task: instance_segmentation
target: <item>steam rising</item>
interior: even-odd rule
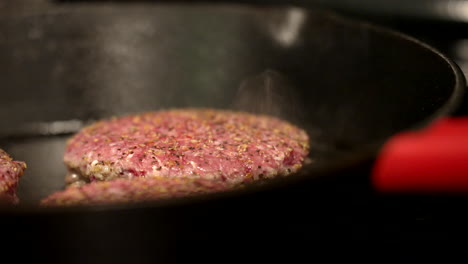
[[[276,71],[269,69],[255,76],[248,78],[242,82],[238,90],[232,105],[233,110],[245,111],[256,114],[263,114],[275,116],[293,122],[297,122],[302,118],[303,108],[301,102],[294,88],[284,75]]]

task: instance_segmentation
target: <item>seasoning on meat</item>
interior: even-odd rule
[[[171,178],[173,179],[158,177],[160,178],[149,178],[121,179],[103,182],[95,182],[84,185],[80,187],[69,187],[62,191],[53,194],[41,201],[41,205],[50,207],[55,206],[90,205],[106,204],[129,203],[148,201],[153,201],[171,198],[193,196],[208,193],[224,191],[230,188],[226,183],[209,180],[200,179],[178,178]]]
[[[15,204],[18,203],[18,198],[16,194],[16,188],[18,184],[19,179],[23,174],[26,167],[26,163],[19,161],[14,161],[11,156],[7,154],[4,150],[0,149],[0,199],[2,203],[11,203]]]
[[[190,178],[222,181],[232,184],[249,182],[260,179],[288,175],[297,171],[301,166],[309,150],[308,136],[305,131],[287,122],[274,117],[222,110],[189,108],[191,109],[176,109],[130,115],[97,122],[79,132],[68,141],[64,160],[70,171],[66,183],[77,186],[90,182],[114,180],[120,178],[129,179],[141,177]]]

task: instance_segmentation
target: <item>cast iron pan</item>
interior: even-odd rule
[[[0,101],[1,146],[17,159],[29,163],[19,187],[20,206],[13,208],[3,208],[0,213],[3,235],[13,247],[18,246],[35,257],[47,257],[47,261],[82,263],[101,261],[112,263],[130,260],[134,263],[169,262],[180,260],[216,260],[215,256],[272,259],[284,256],[317,257],[306,253],[314,242],[337,244],[334,235],[344,230],[361,235],[359,229],[351,228],[356,222],[355,205],[365,204],[377,212],[380,207],[368,202],[376,199],[375,187],[371,178],[374,160],[384,143],[400,132],[419,129],[452,112],[462,93],[464,80],[458,67],[443,55],[421,42],[392,31],[322,11],[283,6],[267,7],[227,4],[210,5],[169,4],[97,5],[61,6],[43,14],[0,18],[0,78],[2,86]],[[298,175],[236,192],[162,202],[127,206],[86,207],[62,209],[42,209],[35,206],[40,199],[63,187],[65,168],[62,162],[65,140],[89,122],[114,115],[186,106],[240,109],[277,115],[307,130],[311,138],[311,161]],[[375,215],[358,221],[365,224],[375,220]],[[287,251],[291,247],[307,251]],[[348,237],[340,242],[349,242],[353,235]],[[30,254],[14,256],[20,259]]]

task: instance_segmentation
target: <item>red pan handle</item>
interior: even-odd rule
[[[445,118],[438,121],[423,131],[401,133],[391,138],[383,147],[374,166],[372,175],[373,185],[377,191],[388,193],[464,193],[468,194],[468,117]]]

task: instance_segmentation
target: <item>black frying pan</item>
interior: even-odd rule
[[[242,5],[135,4],[131,5],[81,5],[63,6],[42,14],[0,19],[0,66],[2,89],[0,100],[1,146],[16,158],[29,164],[19,187],[21,206],[0,211],[0,224],[8,227],[4,235],[22,247],[48,259],[80,263],[90,260],[146,262],[202,259],[213,260],[213,255],[272,258],[294,254],[287,250],[289,245],[309,247],[311,241],[330,242],[331,235],[349,229],[356,218],[354,214],[362,205],[371,206],[378,216],[380,205],[374,208],[377,197],[370,180],[372,164],[384,142],[398,133],[423,127],[453,110],[462,93],[464,78],[456,65],[434,49],[407,36],[326,12],[289,7],[257,7]],[[35,206],[38,200],[63,187],[65,168],[62,162],[65,140],[87,123],[109,116],[165,108],[187,106],[234,108],[277,115],[305,128],[311,136],[311,162],[296,176],[237,192],[138,205],[55,209],[42,209]],[[289,243],[299,237],[310,241],[304,244]]]

